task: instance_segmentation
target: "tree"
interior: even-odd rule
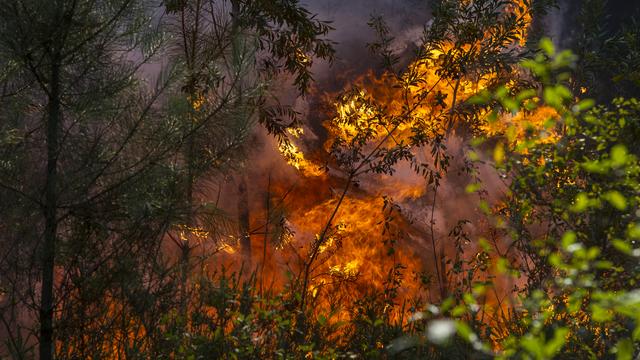
[[[90,282],[118,254],[123,238],[112,227],[129,231],[131,223],[125,225],[122,200],[135,194],[125,190],[138,180],[145,178],[176,145],[175,141],[155,138],[162,131],[152,119],[155,101],[165,84],[160,84],[157,92],[146,96],[139,92],[136,71],[158,47],[153,28],[149,31],[146,2],[130,0],[100,1],[46,1],[24,0],[3,3],[0,12],[0,54],[8,72],[4,80],[3,107],[12,111],[3,112],[3,135],[2,150],[8,157],[2,168],[2,199],[18,205],[8,211],[11,220],[23,222],[14,230],[11,222],[3,223],[10,229],[3,239],[2,248],[6,251],[3,266],[12,277],[8,281],[16,301],[13,305],[23,310],[37,309],[39,352],[40,359],[53,358],[57,315],[69,310],[65,306],[79,284]],[[136,52],[140,60],[133,61],[128,57]],[[32,230],[24,232],[18,230],[27,224]],[[94,259],[83,257],[90,254],[101,256]],[[32,293],[40,288],[39,297]],[[100,284],[101,290],[110,284]],[[37,275],[31,267],[38,267]],[[26,281],[26,287],[18,281]]]
[[[299,94],[304,94],[312,80],[310,70],[313,57],[330,60],[334,54],[330,42],[322,37],[331,29],[327,24],[316,19],[295,1],[221,1],[195,1],[167,2],[166,7],[172,26],[180,36],[176,46],[180,48],[178,59],[185,63],[184,93],[190,105],[185,117],[189,136],[182,153],[185,166],[185,199],[190,212],[185,221],[186,235],[174,240],[182,252],[182,314],[186,317],[187,285],[190,251],[199,244],[193,235],[199,229],[212,234],[217,223],[213,221],[212,204],[194,198],[194,188],[198,179],[226,168],[235,161],[242,160],[245,142],[252,129],[253,122],[257,119],[281,142],[288,142],[287,129],[296,128],[300,122],[291,108],[277,103],[270,88],[270,82],[281,73],[292,74]],[[245,264],[251,264],[251,243],[249,232],[248,186],[244,175],[239,175],[238,190],[239,236]]]
[[[307,304],[310,281],[322,248],[328,240],[338,232],[335,222],[338,211],[349,191],[356,186],[360,176],[379,174],[392,175],[400,162],[408,162],[414,171],[425,178],[425,182],[432,192],[430,225],[430,241],[439,296],[444,299],[447,295],[446,262],[444,251],[444,239],[437,239],[434,217],[440,183],[447,173],[454,155],[447,150],[446,141],[455,132],[464,136],[480,132],[485,124],[484,108],[467,104],[464,100],[484,88],[492,88],[504,81],[512,81],[517,89],[524,81],[514,69],[518,61],[527,55],[525,44],[531,19],[531,9],[517,1],[482,0],[469,2],[451,1],[439,1],[433,5],[434,20],[425,30],[414,61],[406,67],[400,66],[397,56],[392,50],[393,39],[387,26],[382,18],[373,18],[370,24],[379,36],[378,42],[368,45],[375,55],[381,55],[386,72],[373,86],[354,86],[339,96],[334,118],[329,122],[328,131],[332,135],[330,147],[331,166],[341,173],[344,188],[338,194],[336,204],[318,235],[310,244],[298,280],[301,294],[301,309]],[[427,150],[431,154],[429,164],[419,152]]]

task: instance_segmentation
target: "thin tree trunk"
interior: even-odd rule
[[[250,224],[250,213],[246,169],[243,168],[244,172],[240,177],[238,188],[238,217],[240,240],[240,244],[244,262],[247,268],[251,269],[251,251]],[[232,26],[233,46],[232,50],[233,62],[237,72],[234,76],[242,76],[243,61],[242,56],[243,48],[243,41],[239,22],[240,10],[240,4],[237,0],[232,2]],[[242,81],[238,81],[236,106],[239,110],[243,109],[243,90]]]
[[[271,199],[271,173],[269,173],[268,180],[266,199],[265,204],[266,210],[266,214],[265,229],[263,239],[263,250],[261,267],[260,276],[260,294],[262,295],[263,291],[264,279],[264,272],[266,263],[267,249],[269,234],[269,227],[271,219],[270,207]]]
[[[246,175],[241,175],[238,190],[238,215],[240,238],[240,244],[244,260],[249,269],[251,268],[251,240],[249,232],[250,230],[250,216],[249,199]]]
[[[180,240],[180,249],[181,253],[180,258],[180,315],[185,322],[185,326],[187,325],[188,309],[188,301],[189,303],[188,293],[190,266],[190,255],[192,247],[190,243],[193,234],[193,230],[196,226],[196,221],[194,211],[194,198],[193,194],[194,190],[195,174],[195,147],[193,131],[195,124],[194,114],[189,112],[189,136],[187,140],[186,159],[187,166],[186,193],[186,202],[187,210],[186,229],[182,229],[183,233]],[[195,91],[190,91],[190,101],[192,105],[195,98]]]
[[[60,69],[59,56],[54,55],[54,60],[52,65],[50,85],[47,130],[47,169],[45,191],[45,200],[44,213],[45,221],[44,240],[42,256],[42,280],[40,314],[40,337],[39,352],[41,360],[53,359],[53,315],[54,309],[53,302],[55,249],[57,241],[57,206],[58,198],[57,189],[58,175],[57,170],[59,131],[61,120],[60,81]]]
[[[201,2],[198,0],[195,4],[195,16],[194,29],[190,32],[187,30],[185,16],[185,9],[182,10],[181,19],[184,53],[188,68],[187,92],[189,97],[189,102],[191,107],[188,115],[189,127],[185,155],[187,170],[185,189],[187,212],[186,226],[181,237],[180,250],[180,315],[186,328],[188,324],[189,291],[190,259],[191,250],[194,249],[190,243],[194,229],[197,225],[194,200],[194,184],[196,180],[196,152],[194,134],[196,124],[195,111],[197,111],[194,104],[199,100],[199,94],[196,85],[197,80],[195,67],[197,54],[197,44],[199,32],[199,26],[201,7]]]
[[[187,319],[188,318],[189,288],[188,290],[190,267],[190,256],[191,248],[188,242],[184,243],[181,249],[180,269],[181,273],[180,300],[180,315],[183,321],[185,326],[189,325]]]

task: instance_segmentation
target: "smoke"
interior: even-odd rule
[[[389,27],[399,46],[405,45],[418,37],[429,16],[429,7],[427,1],[415,0],[352,0],[348,1],[338,0],[307,0],[306,5],[311,13],[317,13],[319,19],[331,21],[335,29],[331,34],[332,40],[336,41],[337,59],[332,69],[321,67],[317,68],[318,78],[321,82],[330,80],[336,72],[349,72],[353,74],[359,74],[376,66],[380,61],[367,50],[367,44],[376,40],[376,34],[367,24],[372,16],[382,16]]]
[[[367,48],[367,44],[376,40],[375,32],[367,25],[372,16],[382,16],[389,27],[400,50],[407,47],[420,36],[424,25],[429,18],[429,9],[428,2],[423,0],[308,0],[302,3],[313,13],[318,14],[318,19],[331,21],[334,29],[329,36],[336,42],[337,59],[330,69],[325,63],[314,69],[321,86],[326,89],[328,87],[335,91],[335,86],[342,86],[334,82],[336,73],[358,75],[378,65],[380,60],[371,54]]]
[[[581,31],[580,17],[585,7],[595,5],[581,0],[559,0],[556,7],[549,12],[542,21],[545,31],[545,35],[551,38],[558,45],[563,48],[570,48],[579,44],[575,44],[575,40]],[[610,34],[617,32],[626,24],[630,22],[633,17],[637,19],[640,14],[640,1],[616,0],[609,0],[604,3],[604,14],[599,20],[601,29]],[[596,24],[589,24],[592,26]]]

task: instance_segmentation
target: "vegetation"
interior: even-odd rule
[[[606,9],[601,1],[586,1],[579,22],[584,31],[576,41],[576,51],[560,51],[533,26],[553,8],[555,1],[503,0],[443,0],[432,3],[432,18],[410,60],[396,52],[394,34],[382,17],[373,17],[369,24],[379,39],[368,48],[382,60],[380,72],[361,75],[326,103],[324,144],[315,149],[304,141],[304,112],[283,99],[318,97],[311,70],[314,59],[331,61],[335,56],[329,23],[317,19],[295,0],[176,0],[159,3],[143,0],[4,1],[0,9],[0,331],[1,358],[252,359],[256,358],[541,359],[605,358],[632,359],[640,356],[640,244],[640,101],[637,96],[637,23],[631,22],[610,35],[591,26]],[[302,192],[269,172],[265,192],[256,176],[269,152],[258,149],[257,138],[273,148],[286,179],[294,178]]]

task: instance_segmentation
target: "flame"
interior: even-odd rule
[[[279,144],[278,149],[281,154],[289,165],[300,171],[305,177],[321,177],[325,175],[324,171],[322,171],[322,167],[306,159],[304,153],[289,139],[282,139]],[[304,133],[304,129],[300,127],[290,127],[285,130],[294,138],[300,138]]]
[[[310,205],[304,201],[311,196],[315,202],[318,190],[312,187],[334,185],[322,167],[308,158],[295,142],[304,136],[304,128],[292,127],[286,130],[292,139],[280,141],[278,150],[289,165],[301,173],[310,184],[306,191],[295,194],[293,202],[297,204],[290,219],[282,220],[296,232],[285,231],[276,249],[264,249],[265,258],[283,259],[288,266],[296,254],[288,250],[294,247],[308,251],[327,223],[329,215],[337,208],[333,230],[318,247],[319,258],[308,290],[320,306],[316,309],[332,308],[335,300],[345,307],[371,291],[382,293],[387,291],[389,275],[396,265],[403,264],[403,277],[416,277],[423,273],[427,259],[411,234],[412,225],[401,216],[387,214],[382,196],[386,194],[401,201],[413,201],[423,198],[427,190],[425,182],[399,181],[390,176],[381,176],[368,188],[348,194],[341,202],[334,196],[326,196]],[[411,64],[402,80],[408,93],[401,88],[392,86],[394,79],[389,75],[375,76],[371,73],[361,77],[355,83],[355,90],[344,95],[334,102],[335,116],[324,123],[328,133],[325,151],[336,138],[350,142],[363,127],[375,132],[375,140],[380,140],[388,134],[392,125],[381,120],[377,115],[381,112],[392,118],[403,114],[405,101],[428,91],[430,95],[409,114],[410,118],[397,127],[393,141],[399,142],[410,138],[413,127],[433,127],[441,131],[443,116],[451,108],[491,85],[499,75],[494,73],[470,76],[453,83],[445,80],[436,71],[438,63],[454,48],[453,44],[446,44],[440,49],[432,49],[427,57]],[[482,129],[488,136],[500,136],[505,134],[514,140],[525,138],[528,130],[545,128],[551,119],[557,118],[558,114],[552,108],[542,107],[534,111],[504,116],[498,121],[486,124]],[[135,330],[105,334],[103,347],[115,357],[125,357],[123,343],[131,344],[145,337],[146,329],[135,319],[124,327]],[[404,281],[393,301],[397,304],[421,296],[425,290],[418,281]],[[180,240],[203,242],[212,235],[202,227],[179,225],[177,231]],[[226,259],[238,260],[237,240],[230,236],[229,241],[219,242],[216,249]],[[516,0],[505,8],[529,24],[532,20],[526,0]],[[116,299],[107,299],[109,310],[105,321],[123,312],[122,306]],[[285,276],[277,263],[260,276],[274,279]],[[529,32],[528,26],[518,33],[515,45],[524,46]],[[205,103],[205,98],[199,96],[190,99],[192,109],[198,111]],[[306,64],[312,60],[298,50],[295,55]],[[461,46],[461,51],[472,51],[472,44]],[[543,141],[556,141],[552,131]],[[71,356],[73,344],[65,347]],[[387,303],[385,311],[393,311]],[[375,104],[385,104],[382,110]],[[320,297],[331,292],[332,297]],[[377,342],[376,347],[382,348],[383,344]]]
[[[323,193],[324,189],[344,187],[343,180],[334,176],[309,157],[304,141],[305,129],[298,127],[287,128],[289,138],[278,143],[278,150],[289,166],[297,170],[304,178],[300,190],[289,195],[289,207],[286,222],[293,230],[284,234],[286,240],[279,243],[277,248],[264,248],[268,234],[264,236],[264,244],[256,244],[257,237],[253,237],[253,252],[261,255],[252,261],[269,261],[263,276],[280,285],[286,282],[283,268],[290,269],[304,261],[318,240],[318,257],[312,267],[311,279],[306,289],[314,300],[315,310],[347,306],[369,292],[387,292],[390,271],[398,264],[403,264],[402,276],[409,281],[403,281],[394,301],[398,303],[423,296],[428,289],[415,279],[434,267],[432,255],[418,244],[425,239],[425,229],[418,229],[401,215],[394,215],[394,225],[389,225],[389,214],[385,213],[383,195],[402,202],[423,202],[429,188],[423,178],[404,176],[402,180],[392,176],[370,176],[361,187],[348,193],[341,203],[335,195]],[[338,139],[347,144],[356,140],[357,134],[367,131],[374,135],[367,142],[374,143],[386,138],[393,130],[393,136],[381,146],[392,146],[403,141],[407,143],[416,128],[430,129],[433,135],[444,135],[448,130],[446,121],[454,121],[454,110],[472,96],[492,86],[504,75],[491,72],[475,73],[446,77],[437,71],[448,57],[458,57],[477,50],[481,43],[456,46],[452,43],[444,43],[437,49],[431,49],[425,57],[409,65],[400,80],[389,74],[378,76],[371,72],[361,76],[352,83],[351,90],[332,100],[333,115],[323,123],[328,136],[323,145],[324,155],[330,152],[332,144]],[[492,123],[487,120],[489,113],[481,114],[486,124],[480,129],[489,136],[510,136],[514,141],[524,138],[531,128],[545,128],[548,119],[557,117],[553,109],[544,107],[533,111],[504,116]],[[504,9],[527,23],[510,46],[516,49],[525,43],[532,18],[526,0],[515,0]],[[318,238],[335,210],[336,214],[324,239]],[[387,120],[403,116],[403,121],[397,125]],[[550,131],[545,141],[554,141],[554,134]],[[389,228],[397,228],[398,232],[392,234]],[[416,106],[407,112],[407,104]],[[232,258],[234,250],[226,250]],[[418,100],[421,93],[428,97]]]
[[[219,245],[217,249],[218,251],[222,251],[226,253],[231,255],[236,253],[237,252],[236,248],[227,243],[223,243]]]
[[[350,304],[365,292],[385,292],[385,285],[389,272],[396,264],[400,263],[406,266],[405,272],[407,276],[423,271],[422,260],[407,243],[398,238],[398,247],[391,251],[390,233],[385,237],[385,221],[384,200],[379,197],[367,197],[361,198],[348,196],[343,201],[338,210],[336,218],[337,231],[320,246],[317,271],[315,279],[308,288],[315,299],[323,291],[341,299],[351,299],[339,305]],[[338,199],[332,198],[314,207],[308,211],[292,218],[292,223],[296,225],[296,233],[303,237],[317,239],[317,234],[326,223],[327,217],[337,205]],[[407,283],[397,300],[399,302],[419,294],[421,290],[416,284]],[[320,303],[318,308],[332,305],[328,303]],[[345,283],[349,284],[348,288],[342,287]],[[407,226],[403,223],[397,226]]]
[[[333,143],[338,139],[346,144],[358,141],[357,136],[365,131],[373,135],[367,140],[372,144],[386,138],[393,131],[391,139],[381,145],[385,147],[408,141],[416,128],[429,129],[433,135],[443,135],[449,128],[445,121],[456,121],[452,115],[455,109],[471,97],[495,84],[503,74],[492,72],[466,74],[458,78],[448,79],[437,71],[442,61],[476,51],[491,34],[487,34],[476,44],[465,44],[457,47],[452,43],[441,44],[440,48],[430,50],[427,56],[409,65],[400,80],[389,74],[377,76],[372,73],[365,74],[354,81],[351,89],[333,101],[334,116],[323,123],[328,135],[323,149],[330,153]],[[323,293],[331,293],[342,299],[351,299],[369,291],[384,291],[389,271],[396,264],[404,264],[404,277],[419,277],[433,259],[415,246],[416,239],[424,238],[424,231],[419,231],[413,236],[405,236],[406,242],[398,238],[391,252],[388,245],[391,237],[385,228],[385,215],[381,197],[386,195],[403,202],[423,200],[428,188],[424,179],[404,176],[402,181],[390,176],[369,176],[367,182],[354,194],[349,193],[340,205],[335,219],[336,231],[320,244],[318,251],[320,255],[314,278],[308,289],[314,298],[320,299]],[[489,112],[480,114],[480,122],[487,123],[480,130],[489,136],[507,136],[514,142],[527,137],[531,130],[546,130],[544,141],[552,142],[558,138],[549,127],[550,119],[558,119],[558,114],[551,107],[541,107],[532,111],[503,116],[495,122],[488,122]],[[339,201],[333,197],[292,216],[291,223],[295,228],[298,244],[308,250]],[[525,45],[532,17],[525,0],[516,0],[505,6],[505,11],[524,21],[525,26],[521,28],[510,46],[515,49]],[[294,144],[281,145],[280,151],[291,165],[307,176],[319,175],[308,170],[314,168]],[[413,279],[402,283],[402,291],[397,301],[423,296],[425,289]],[[387,120],[404,117],[399,126]],[[347,291],[338,285],[345,282],[351,283]],[[291,132],[293,137],[300,138],[304,132]],[[407,229],[413,227],[405,221],[400,227]],[[507,83],[507,89],[515,88],[515,83]],[[421,94],[429,95],[418,102]]]
[[[525,46],[531,22],[532,22],[532,15],[528,5],[527,6],[526,0],[515,0],[515,2],[508,5],[507,11],[512,12],[519,18],[523,18],[524,22],[528,25],[522,29],[518,35],[518,39],[520,46]]]
[[[306,205],[303,199],[308,193],[292,200],[299,203],[289,220],[296,233],[289,242],[309,253],[314,241],[319,241],[317,265],[314,269],[313,279],[307,289],[315,300],[330,292],[340,299],[352,299],[370,291],[384,291],[390,270],[397,264],[404,264],[404,276],[417,276],[425,271],[425,264],[432,260],[425,255],[419,256],[425,251],[415,247],[416,238],[424,238],[424,233],[417,232],[417,236],[391,239],[382,198],[386,195],[400,201],[420,201],[429,189],[422,177],[399,179],[387,175],[370,177],[360,190],[348,194],[341,203],[334,195]],[[400,80],[389,74],[377,76],[371,72],[360,77],[353,82],[351,90],[332,101],[334,116],[323,123],[328,135],[323,148],[328,153],[336,139],[347,144],[358,141],[357,136],[364,131],[373,135],[367,140],[372,143],[386,139],[393,130],[393,136],[381,146],[391,146],[410,139],[416,128],[431,129],[433,135],[444,135],[448,128],[444,121],[453,121],[452,111],[472,96],[493,85],[501,75],[493,72],[472,73],[459,77],[447,78],[437,71],[439,65],[449,57],[460,57],[477,50],[491,34],[487,34],[476,44],[465,44],[457,47],[452,43],[445,43],[436,49],[431,49],[425,57],[409,65]],[[543,107],[533,112],[504,116],[494,123],[486,121],[489,113],[481,114],[487,124],[480,130],[490,136],[511,136],[515,140],[524,138],[531,128],[543,129],[550,119],[558,116],[551,108]],[[313,192],[319,186],[335,186],[328,174],[312,161],[308,160],[305,153],[292,141],[284,141],[279,144],[279,151],[290,166],[296,169],[310,182],[312,178],[321,179],[320,183],[310,183],[308,191]],[[532,19],[526,0],[514,0],[503,9],[525,22],[526,26],[520,29],[511,47],[524,46]],[[407,281],[403,283],[399,301],[422,295],[424,290],[416,281]],[[331,233],[326,235],[326,239],[318,239],[335,207],[338,207]],[[299,141],[304,135],[303,128],[292,128],[287,130],[293,140]],[[411,232],[412,226],[399,215],[400,227]],[[278,250],[283,258],[292,258],[286,247]],[[387,120],[403,116],[403,121],[398,125]],[[550,132],[545,141],[554,141],[554,135]],[[347,290],[342,286],[346,281],[351,284]],[[427,93],[427,97],[418,101],[419,95]],[[416,105],[410,112],[406,108]]]
[[[523,111],[519,112],[515,115],[510,114],[502,117],[501,121],[488,122],[481,128],[488,136],[499,136],[505,134],[510,142],[515,142],[527,138],[530,133],[535,131],[536,137],[536,142],[543,143],[550,143],[555,142],[558,138],[559,134],[553,131],[552,126],[557,123],[560,117],[556,110],[548,106],[541,106],[532,111]]]
[[[350,261],[343,265],[338,264],[330,267],[329,272],[332,276],[336,276],[348,278],[354,278],[358,276],[359,270],[361,264],[359,259],[355,259]]]
[[[177,225],[179,238],[182,242],[186,243],[193,239],[201,243],[205,241],[210,238],[210,232],[201,227],[197,226],[190,226],[182,224]]]

